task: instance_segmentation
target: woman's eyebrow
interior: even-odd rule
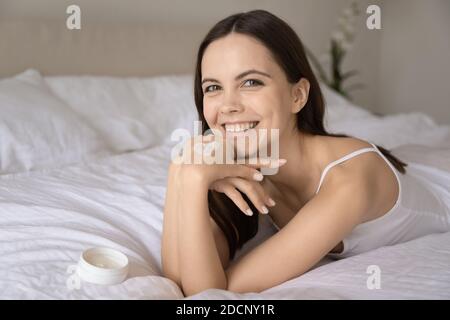
[[[244,72],[243,72],[235,77],[235,80],[237,80],[241,79],[250,74],[257,74],[270,78],[272,77],[267,73],[258,70],[252,69]],[[217,80],[212,78],[206,78],[202,80],[202,84],[204,84],[206,82],[212,82],[221,83]]]
[[[235,77],[235,80],[238,80],[250,74],[257,74],[270,78],[272,77],[267,73],[253,69],[252,69],[244,72]]]

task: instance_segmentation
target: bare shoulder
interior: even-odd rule
[[[338,158],[356,150],[369,147],[372,147],[371,143],[361,139],[353,137],[339,137],[327,136],[322,138],[322,145],[329,150],[330,155],[334,155]]]
[[[388,211],[395,203],[398,192],[397,181],[394,174],[384,159],[376,152],[366,152],[351,158],[333,167],[329,172],[323,182],[323,185],[333,185],[334,188],[350,183],[358,187],[355,190],[355,198],[364,199],[369,202],[370,212],[364,213],[363,222],[371,220],[381,216]],[[331,161],[338,159],[352,152],[365,148],[372,148],[373,146],[368,142],[361,139],[350,137],[331,137],[325,143],[330,151]]]
[[[352,137],[338,137],[326,136],[321,139],[320,148],[321,152],[326,155],[324,161],[328,163],[343,157],[353,152],[366,148],[373,148],[372,144],[367,141],[358,138]],[[340,166],[344,167],[348,164],[354,164],[358,163],[363,165],[368,163],[368,161],[373,160],[381,160],[382,164],[384,160],[379,157],[376,152],[366,152],[341,163]],[[351,161],[354,159],[361,159],[358,157],[365,157],[365,161]]]
[[[365,152],[367,153],[360,154],[336,165],[327,173],[326,180],[331,181],[332,178],[335,182],[345,182],[345,180],[358,181],[362,182],[369,180],[373,173],[374,162],[383,161],[375,152]],[[372,146],[369,142],[353,137],[326,137],[322,143],[322,149],[325,156],[324,164],[327,164],[339,159],[355,151],[366,148],[371,148]]]

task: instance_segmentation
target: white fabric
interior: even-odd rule
[[[259,293],[252,293],[240,294],[228,291],[211,289],[186,298],[190,300],[211,299],[323,299],[353,299],[357,300],[374,299],[450,299],[450,271],[448,267],[450,262],[450,232],[428,236],[394,246],[385,247],[363,254],[332,262],[326,261],[319,267],[313,269],[301,276]],[[377,266],[380,271],[380,289],[371,289],[367,284],[370,274],[369,266]]]
[[[341,105],[336,108],[329,108],[326,113],[325,122],[325,126],[328,131],[334,133],[342,133],[372,142],[385,148],[389,149],[408,144],[416,144],[430,146],[436,146],[445,145],[450,147],[450,142],[448,138],[450,135],[450,126],[441,125],[437,125],[433,119],[423,113],[415,112],[402,114],[388,115],[383,117],[379,117],[371,115],[363,116],[357,115],[354,117],[352,111],[345,113],[346,107],[341,110]]]
[[[399,190],[397,199],[393,207],[382,216],[356,226],[343,240],[343,251],[339,253],[330,253],[329,256],[340,258],[348,257],[370,251],[383,246],[393,245],[411,240],[431,234],[450,231],[450,171],[440,170],[431,166],[409,163],[404,174],[399,173],[381,152],[372,144],[373,148],[365,148],[355,151],[333,163],[335,165],[365,152],[376,152],[388,165],[396,177]]]
[[[87,159],[92,156],[107,154],[107,148],[97,133],[83,122],[65,103],[51,93],[38,72],[33,70],[29,70],[17,76],[0,80],[0,174],[18,172],[52,167],[76,162]]]
[[[339,253],[329,253],[328,257],[339,258],[344,258],[367,252],[381,247],[405,242],[431,234],[450,231],[450,171],[440,169],[430,165],[416,163],[412,162],[408,163],[405,174],[400,174],[372,142],[372,147],[358,149],[328,164],[322,172],[316,191],[317,194],[327,173],[335,166],[359,155],[368,152],[376,152],[388,165],[396,177],[399,190],[397,200],[390,210],[380,217],[358,225],[343,240],[343,250]],[[269,216],[270,221],[276,229],[280,229]]]
[[[45,172],[39,171],[4,176],[0,177],[0,261],[0,290],[2,298],[49,299],[99,299],[103,298],[124,299],[175,299],[182,298],[181,291],[171,280],[161,277],[160,252],[163,210],[166,180],[166,172],[171,148],[166,145],[142,151],[108,157],[88,164],[78,164]],[[376,250],[335,262],[326,257],[317,268],[301,276],[262,293],[241,295],[221,290],[208,290],[192,298],[218,299],[223,298],[277,299],[328,298],[450,298],[450,233],[432,235],[397,245]],[[132,262],[132,271],[129,278],[121,284],[107,287],[93,285],[82,282],[79,290],[70,290],[67,283],[71,274],[66,270],[76,263],[82,250],[95,246],[108,246],[126,253]],[[276,231],[261,214],[261,224],[259,233],[237,253],[237,259]],[[381,290],[370,290],[366,288],[367,266],[377,263],[382,271]],[[433,152],[428,150],[429,158],[433,160]],[[445,153],[450,159],[450,149]]]
[[[408,144],[415,144],[431,146],[440,146],[445,145],[450,147],[450,142],[448,138],[450,135],[450,126],[441,125],[437,125],[431,117],[421,112],[415,112],[389,115],[381,117],[377,116],[362,108],[352,103],[329,88],[325,85],[321,84],[322,91],[326,104],[324,123],[327,130],[333,133],[344,133],[382,146],[389,149]]]
[[[0,297],[4,299],[17,298],[35,299],[62,298],[68,299],[135,298],[175,298],[181,295],[179,288],[171,281],[160,276],[160,242],[162,227],[162,211],[165,192],[165,175],[169,148],[161,147],[138,153],[113,156],[94,162],[60,168],[46,172],[40,171],[0,176]],[[119,285],[107,287],[82,282],[80,290],[70,290],[70,267],[76,264],[82,251],[93,246],[113,247],[126,254],[130,261],[130,279]]]
[[[194,105],[178,97],[173,84],[179,80],[163,81],[156,85],[158,95],[147,93],[143,80],[105,79],[98,77],[68,77],[47,79],[53,90],[98,129],[117,150],[129,150],[157,143],[156,147],[54,169],[34,171],[0,176],[0,297],[4,299],[168,299],[183,298],[181,291],[172,281],[161,276],[160,252],[163,210],[167,169],[171,149],[169,143],[161,144],[162,137],[166,139],[174,126],[191,127],[196,115]],[[188,299],[298,299],[321,298],[325,299],[412,298],[450,298],[450,232],[434,234],[411,241],[378,249],[338,261],[325,257],[315,268],[303,275],[261,293],[238,294],[222,290],[207,290]],[[395,150],[405,162],[414,161],[450,171],[450,149],[430,146],[445,145],[449,140],[448,127],[437,126],[425,115],[398,115],[394,117],[379,118],[330,94],[324,93],[329,104],[327,123],[348,133],[355,132],[384,147],[402,146]],[[115,248],[127,254],[131,262],[131,271],[128,279],[120,285],[103,287],[82,282],[79,290],[73,288],[73,274],[67,272],[77,262],[82,250],[93,246],[107,246]],[[277,231],[264,216],[260,215],[260,230],[256,236],[237,252],[236,260]],[[367,266],[377,264],[381,270],[381,290],[367,289]],[[166,109],[158,109],[158,104],[147,104],[147,96],[166,101]],[[403,145],[408,140],[429,146]],[[170,104],[175,99],[181,99],[180,104]],[[405,138],[403,130],[412,136]],[[120,132],[125,136],[121,137],[114,132]],[[125,82],[130,88],[123,88]]]
[[[158,145],[164,141],[169,141],[171,132],[178,128],[184,128],[192,131],[193,123],[197,118],[193,96],[193,78],[189,75],[172,75],[147,78],[128,78],[84,76],[80,77],[48,77],[46,80],[52,91],[71,106],[73,110],[80,114],[94,127],[102,134],[112,148],[117,152],[136,150]]]
[[[170,134],[177,128],[184,128],[192,132],[193,122],[198,119],[193,98],[193,77],[189,75],[172,75],[147,78],[127,78],[88,76],[47,77],[46,81],[54,93],[70,105],[78,113],[84,116],[104,137],[117,152],[138,150],[170,140]],[[353,104],[323,84],[320,85],[327,105],[324,122],[326,127],[330,132],[343,133],[371,141],[386,148],[392,148],[407,144],[416,144],[436,146],[448,141],[447,137],[450,136],[450,126],[437,126],[430,117],[422,113],[413,113],[388,116],[381,118],[360,107]]]

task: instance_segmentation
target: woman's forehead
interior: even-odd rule
[[[234,33],[214,41],[207,47],[203,56],[202,63],[202,70],[203,76],[213,76],[208,74],[211,72],[223,73],[221,72],[233,73],[233,71],[242,72],[243,69],[262,69],[267,72],[272,71],[276,64],[269,50],[258,40],[250,36]]]

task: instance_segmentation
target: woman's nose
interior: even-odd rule
[[[230,113],[237,113],[242,112],[243,108],[240,105],[236,104],[226,104],[228,105],[224,105],[220,108],[220,112],[225,114]]]
[[[235,95],[228,94],[224,98],[222,106],[220,108],[220,112],[223,113],[233,113],[240,112],[244,109],[238,100]]]

